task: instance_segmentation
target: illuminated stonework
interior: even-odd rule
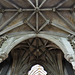
[[[37,64],[38,65],[33,66],[29,72],[28,71],[28,75],[47,75],[47,73],[42,66],[41,66]]]

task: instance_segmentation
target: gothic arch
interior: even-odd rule
[[[8,55],[15,47],[16,46],[23,41],[26,41],[28,39],[37,37],[40,38],[48,40],[52,42],[60,48],[60,49],[64,54],[65,59],[72,64],[74,71],[75,69],[75,0],[44,0],[0,0],[0,63],[5,60],[8,56]]]
[[[2,62],[5,58],[6,60],[6,53],[8,55],[11,50],[18,44],[25,40],[29,39],[30,38],[38,37],[46,39],[53,42],[54,43],[61,49],[64,54],[65,58],[73,65],[73,68],[75,68],[75,60],[74,62],[75,58],[74,52],[70,44],[66,38],[59,37],[45,34],[25,34],[27,35],[23,35],[9,38],[3,43],[1,49],[0,47],[1,55],[1,59],[0,57],[1,61]],[[68,48],[69,46],[69,50]],[[67,45],[67,46],[66,47],[66,45]]]

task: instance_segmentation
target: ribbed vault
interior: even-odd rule
[[[0,35],[12,33],[16,32],[20,33],[18,32],[30,32],[30,34],[33,30],[34,33],[43,33],[55,35],[59,36],[68,37],[66,36],[70,34],[75,35],[75,24],[74,26],[75,20],[75,1],[73,0],[55,0],[57,1],[53,0],[0,0]]]
[[[43,66],[48,73],[48,75],[64,75],[63,72],[63,68],[62,64],[63,54],[59,48],[58,46],[57,46],[53,43],[47,40],[40,38],[31,38],[33,39],[29,39],[24,41],[19,44],[13,49],[11,53],[13,58],[12,70],[12,74],[10,75],[16,75],[14,74],[23,75],[27,75],[29,70],[30,70],[33,65],[39,64]]]
[[[48,73],[48,75],[63,75],[63,67],[62,67],[63,65],[62,65],[63,53],[64,53],[65,57],[69,62],[72,63],[73,67],[75,68],[75,55],[73,49],[74,49],[74,47],[72,47],[72,46],[75,46],[75,41],[74,38],[75,38],[75,0],[0,0],[0,50],[1,52],[0,52],[0,61],[2,62],[3,60],[5,60],[7,57],[10,51],[11,51],[11,54],[13,58],[13,64],[12,64],[12,72],[11,72],[11,75],[26,75],[33,65],[38,64],[42,65]],[[42,39],[42,38],[48,38],[50,40],[51,39],[51,41],[45,40],[45,39]],[[31,36],[36,37],[36,38],[31,38],[31,39],[28,39],[28,38],[30,38]],[[68,44],[68,46],[66,46],[66,43],[63,41],[66,40],[67,43]],[[60,46],[61,49],[62,49],[63,53],[61,51],[58,46]],[[22,42],[22,40],[24,40],[24,39],[28,39],[28,40],[26,40]],[[15,48],[11,51],[12,48],[15,46]],[[68,49],[68,46],[70,46],[70,49]],[[42,38],[37,38],[37,37],[40,37],[41,36]],[[56,43],[57,45],[59,45],[57,46],[54,43]],[[50,42],[53,41],[54,43]],[[4,69],[3,71],[6,70]],[[19,45],[18,43],[20,43]],[[71,44],[73,45],[71,46]],[[4,72],[1,72],[4,73]]]

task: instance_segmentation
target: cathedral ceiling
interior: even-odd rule
[[[6,34],[10,34],[15,32],[15,34],[22,33],[22,32],[33,33],[37,33],[35,34],[42,33],[55,35],[67,37],[67,35],[71,34],[75,35],[75,0],[0,0],[0,35]]]
[[[27,40],[26,40],[17,45],[11,52],[11,54],[13,59],[12,70],[11,68],[12,72],[11,75],[16,75],[14,74],[23,75],[27,75],[28,72],[31,68],[33,66],[36,64],[39,64],[43,66],[48,73],[48,75],[64,75],[63,72],[63,66],[62,68],[63,64],[62,62],[63,60],[63,54],[59,48],[58,46],[57,46],[53,43],[52,42],[45,39],[39,38],[32,38]]]

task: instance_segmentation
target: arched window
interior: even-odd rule
[[[28,75],[47,75],[47,73],[41,65],[37,64],[38,65],[34,65],[28,73]]]

